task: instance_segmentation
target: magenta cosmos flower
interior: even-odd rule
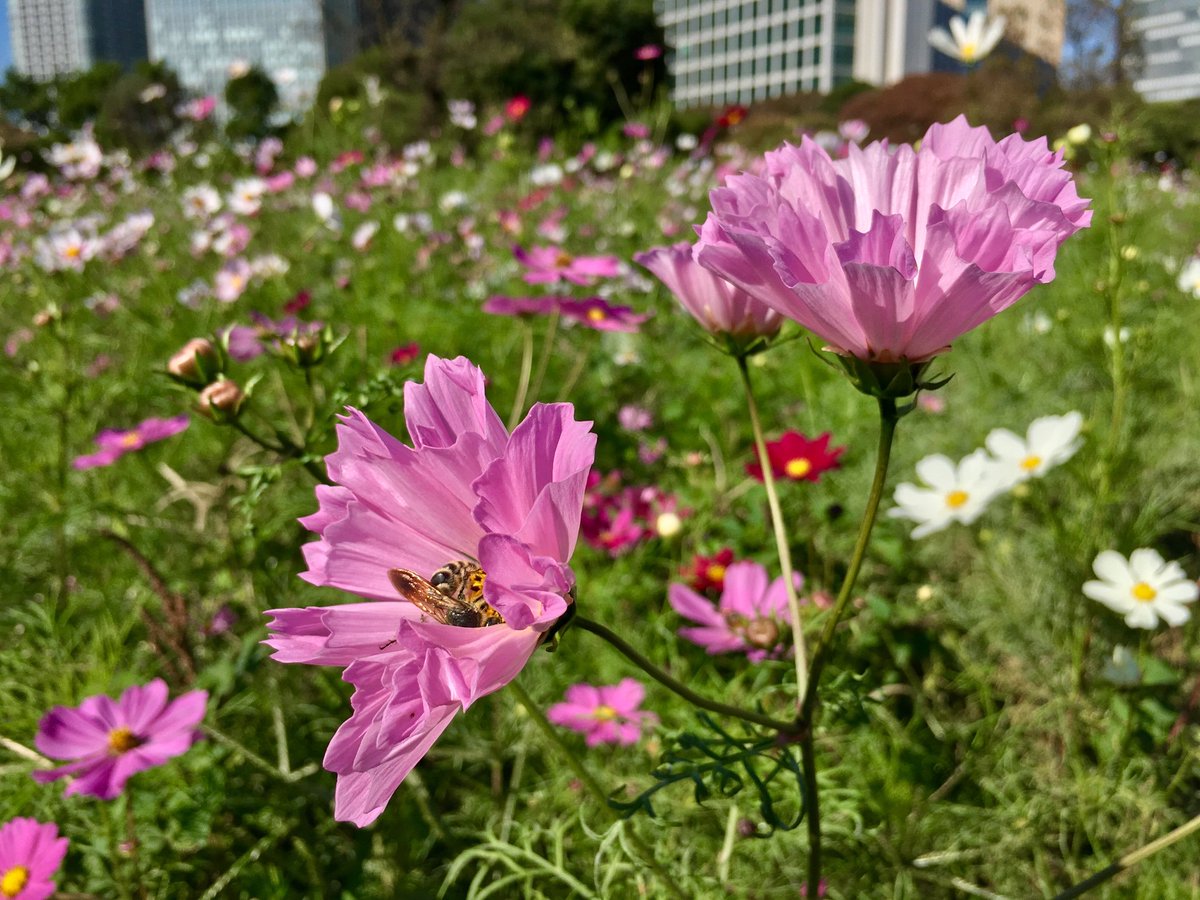
[[[785,649],[783,641],[791,622],[785,582],[782,576],[770,582],[767,570],[757,563],[746,561],[731,564],[725,569],[723,589],[717,606],[685,584],[673,583],[669,589],[669,602],[678,614],[697,623],[699,627],[682,627],[678,633],[683,638],[705,648],[709,654],[744,652],[753,663],[782,655]],[[803,586],[803,577],[795,572],[795,584],[798,590]]]
[[[187,751],[199,738],[197,727],[205,715],[207,696],[206,691],[191,691],[168,703],[168,688],[164,681],[157,679],[144,686],[131,686],[115,701],[104,695],[89,697],[76,708],[55,707],[42,718],[36,738],[36,747],[48,757],[74,761],[57,769],[32,772],[35,781],[46,783],[73,775],[63,795],[83,794],[107,800],[119,795],[130,777],[140,771],[157,766]]]
[[[766,153],[764,174],[732,176],[710,194],[713,209],[701,229],[695,256],[700,263],[806,327],[840,353],[871,362],[920,362],[945,350],[953,340],[1013,304],[1035,284],[1053,280],[1056,250],[1065,239],[1090,223],[1089,201],[1080,198],[1060,153],[1051,153],[1043,137],[1028,143],[1016,134],[995,142],[985,128],[971,128],[962,116],[948,124],[931,126],[917,149],[880,143],[850,148],[846,159],[834,160],[811,139]]]
[[[694,260],[692,244],[680,242],[669,246],[658,247],[636,254],[633,259],[654,274],[671,292],[704,329],[713,334],[727,334],[737,338],[770,337],[779,332],[783,317],[764,303],[726,280],[715,275]]]
[[[131,429],[127,430],[104,429],[95,436],[94,441],[101,449],[95,453],[76,457],[73,461],[73,467],[78,470],[82,470],[110,465],[125,454],[141,449],[147,444],[165,439],[181,432],[189,426],[189,419],[186,414],[167,419],[150,417]]]
[[[334,486],[318,486],[319,511],[301,521],[321,538],[305,546],[305,580],[354,593],[372,602],[321,608],[273,610],[269,641],[277,661],[346,667],[343,678],[355,686],[352,715],[331,740],[323,765],[338,775],[334,816],[364,826],[377,818],[396,789],[459,712],[513,680],[570,603],[575,578],[568,564],[576,543],[586,483],[597,442],[589,422],[576,422],[571,404],[537,404],[510,435],[484,396],[484,374],[466,358],[446,360],[430,355],[426,361],[424,384],[405,385],[405,416],[413,447],[401,443],[352,409],[338,427],[339,447],[325,461]]]
[[[0,898],[7,900],[45,900],[55,892],[55,883],[50,880],[61,864],[68,847],[68,839],[59,837],[57,825],[52,823],[42,824],[31,818],[15,818],[0,828]]]
[[[573,256],[561,248],[552,246],[536,246],[526,250],[518,245],[513,248],[513,255],[527,270],[523,278],[529,284],[557,283],[563,279],[579,285],[590,285],[598,278],[615,277],[620,274],[620,261],[614,256]]]
[[[553,723],[584,734],[587,746],[593,747],[603,743],[630,746],[639,741],[645,728],[658,719],[653,713],[639,710],[645,694],[644,686],[634,679],[625,679],[616,685],[598,686],[587,684],[574,684],[567,689],[564,702],[553,705],[546,710],[547,718]]]

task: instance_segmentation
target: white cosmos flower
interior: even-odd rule
[[[1090,580],[1081,587],[1084,594],[1124,616],[1126,624],[1132,628],[1153,629],[1161,619],[1171,626],[1181,625],[1190,618],[1190,612],[1185,605],[1196,601],[1200,595],[1200,586],[1190,580],[1178,562],[1166,562],[1155,549],[1144,548],[1133,551],[1128,560],[1118,552],[1110,550],[1102,551],[1093,562],[1093,570],[1100,580]]]
[[[1125,687],[1137,685],[1142,680],[1142,672],[1136,659],[1129,649],[1122,645],[1116,645],[1113,650],[1110,660],[1105,662],[1101,675],[1104,679],[1115,685]]]
[[[1004,16],[997,16],[989,22],[985,12],[977,10],[964,22],[962,16],[954,16],[949,23],[949,32],[941,28],[934,28],[929,32],[928,42],[937,50],[968,65],[978,62],[991,52],[999,42],[1005,30],[1006,20]]]
[[[219,211],[222,204],[221,197],[218,191],[209,184],[201,184],[185,190],[182,197],[185,216],[190,219],[207,219]]]
[[[227,201],[230,209],[240,215],[254,215],[259,211],[266,186],[265,182],[259,178],[246,178],[235,181]]]
[[[907,519],[919,523],[912,533],[912,538],[920,538],[941,530],[953,522],[972,524],[994,497],[1007,488],[994,462],[983,449],[978,449],[956,464],[940,453],[928,456],[916,463],[916,472],[926,486],[919,486],[905,482],[897,486],[893,497],[897,506],[887,512],[890,517]]]
[[[1180,290],[1191,294],[1196,297],[1200,297],[1200,258],[1193,257],[1187,261],[1180,271],[1177,282]]]
[[[1041,477],[1049,470],[1071,458],[1083,444],[1079,436],[1083,421],[1083,415],[1076,410],[1061,416],[1050,415],[1038,418],[1031,423],[1024,439],[1004,428],[994,429],[986,438],[986,447],[995,459],[998,476],[1009,487],[1036,477]]]

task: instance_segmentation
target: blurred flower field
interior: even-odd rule
[[[530,101],[490,113],[456,100],[448,127],[402,148],[333,130],[231,147],[184,135],[143,161],[105,150],[86,134],[49,154],[50,172],[8,172],[0,205],[0,398],[0,584],[0,826],[0,897],[140,897],[795,897],[805,894],[813,835],[808,776],[820,790],[821,884],[828,897],[1052,897],[1200,814],[1200,659],[1191,618],[1200,566],[1199,192],[1191,179],[1134,164],[1110,123],[1071,135],[1065,163],[1037,138],[1001,146],[960,123],[929,133],[920,163],[1013,154],[994,208],[946,212],[960,253],[995,260],[962,297],[914,281],[925,328],[894,333],[896,355],[877,354],[881,333],[822,318],[836,303],[804,281],[826,263],[887,292],[932,264],[900,249],[901,216],[865,208],[865,225],[823,259],[784,214],[757,226],[773,166],[886,166],[912,152],[872,148],[858,122],[764,162],[725,131],[668,141],[651,118],[589,141],[530,137],[517,127]],[[1178,843],[1095,888],[1097,897],[1192,898],[1200,892],[1194,844]],[[863,553],[854,552],[876,465],[880,408],[896,433],[877,522]],[[753,256],[782,233],[768,285]],[[1057,212],[1038,219],[1013,197],[1017,186]],[[1028,263],[1031,275],[1001,297],[999,276]],[[797,711],[797,681],[809,677],[810,708]],[[702,710],[648,669],[710,703]]]

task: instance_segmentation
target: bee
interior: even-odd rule
[[[417,606],[422,612],[440,623],[462,627],[484,627],[503,623],[503,617],[483,599],[483,590],[486,576],[482,569],[474,563],[463,560],[448,562],[427,580],[412,571],[401,569],[388,570],[389,580],[401,597]]]

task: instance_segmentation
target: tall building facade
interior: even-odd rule
[[[1012,53],[1029,52],[1055,67],[1060,60],[1065,26],[1065,0],[657,0],[655,6],[670,52],[668,63],[673,82],[673,98],[677,106],[747,103],[800,91],[827,91],[850,78],[875,84],[891,84],[911,74],[935,71],[961,71],[963,66],[931,48],[927,33],[935,26],[946,27],[952,17],[980,10],[1010,19],[1006,39]]]
[[[183,86],[198,93],[221,96],[232,71],[247,66],[258,66],[276,82],[283,106],[299,110],[312,102],[325,70],[352,57],[359,46],[356,0],[146,0],[151,58],[166,62],[178,75]]]
[[[101,61],[113,61],[127,67],[147,57],[145,14],[143,0],[8,0],[8,13],[14,68],[37,79],[48,80],[57,75],[84,70]]]
[[[1200,5],[1194,0],[1138,0],[1131,5],[1131,27],[1139,39],[1141,47],[1141,70],[1134,82],[1135,89],[1149,101],[1165,101],[1189,99],[1200,96]]]

